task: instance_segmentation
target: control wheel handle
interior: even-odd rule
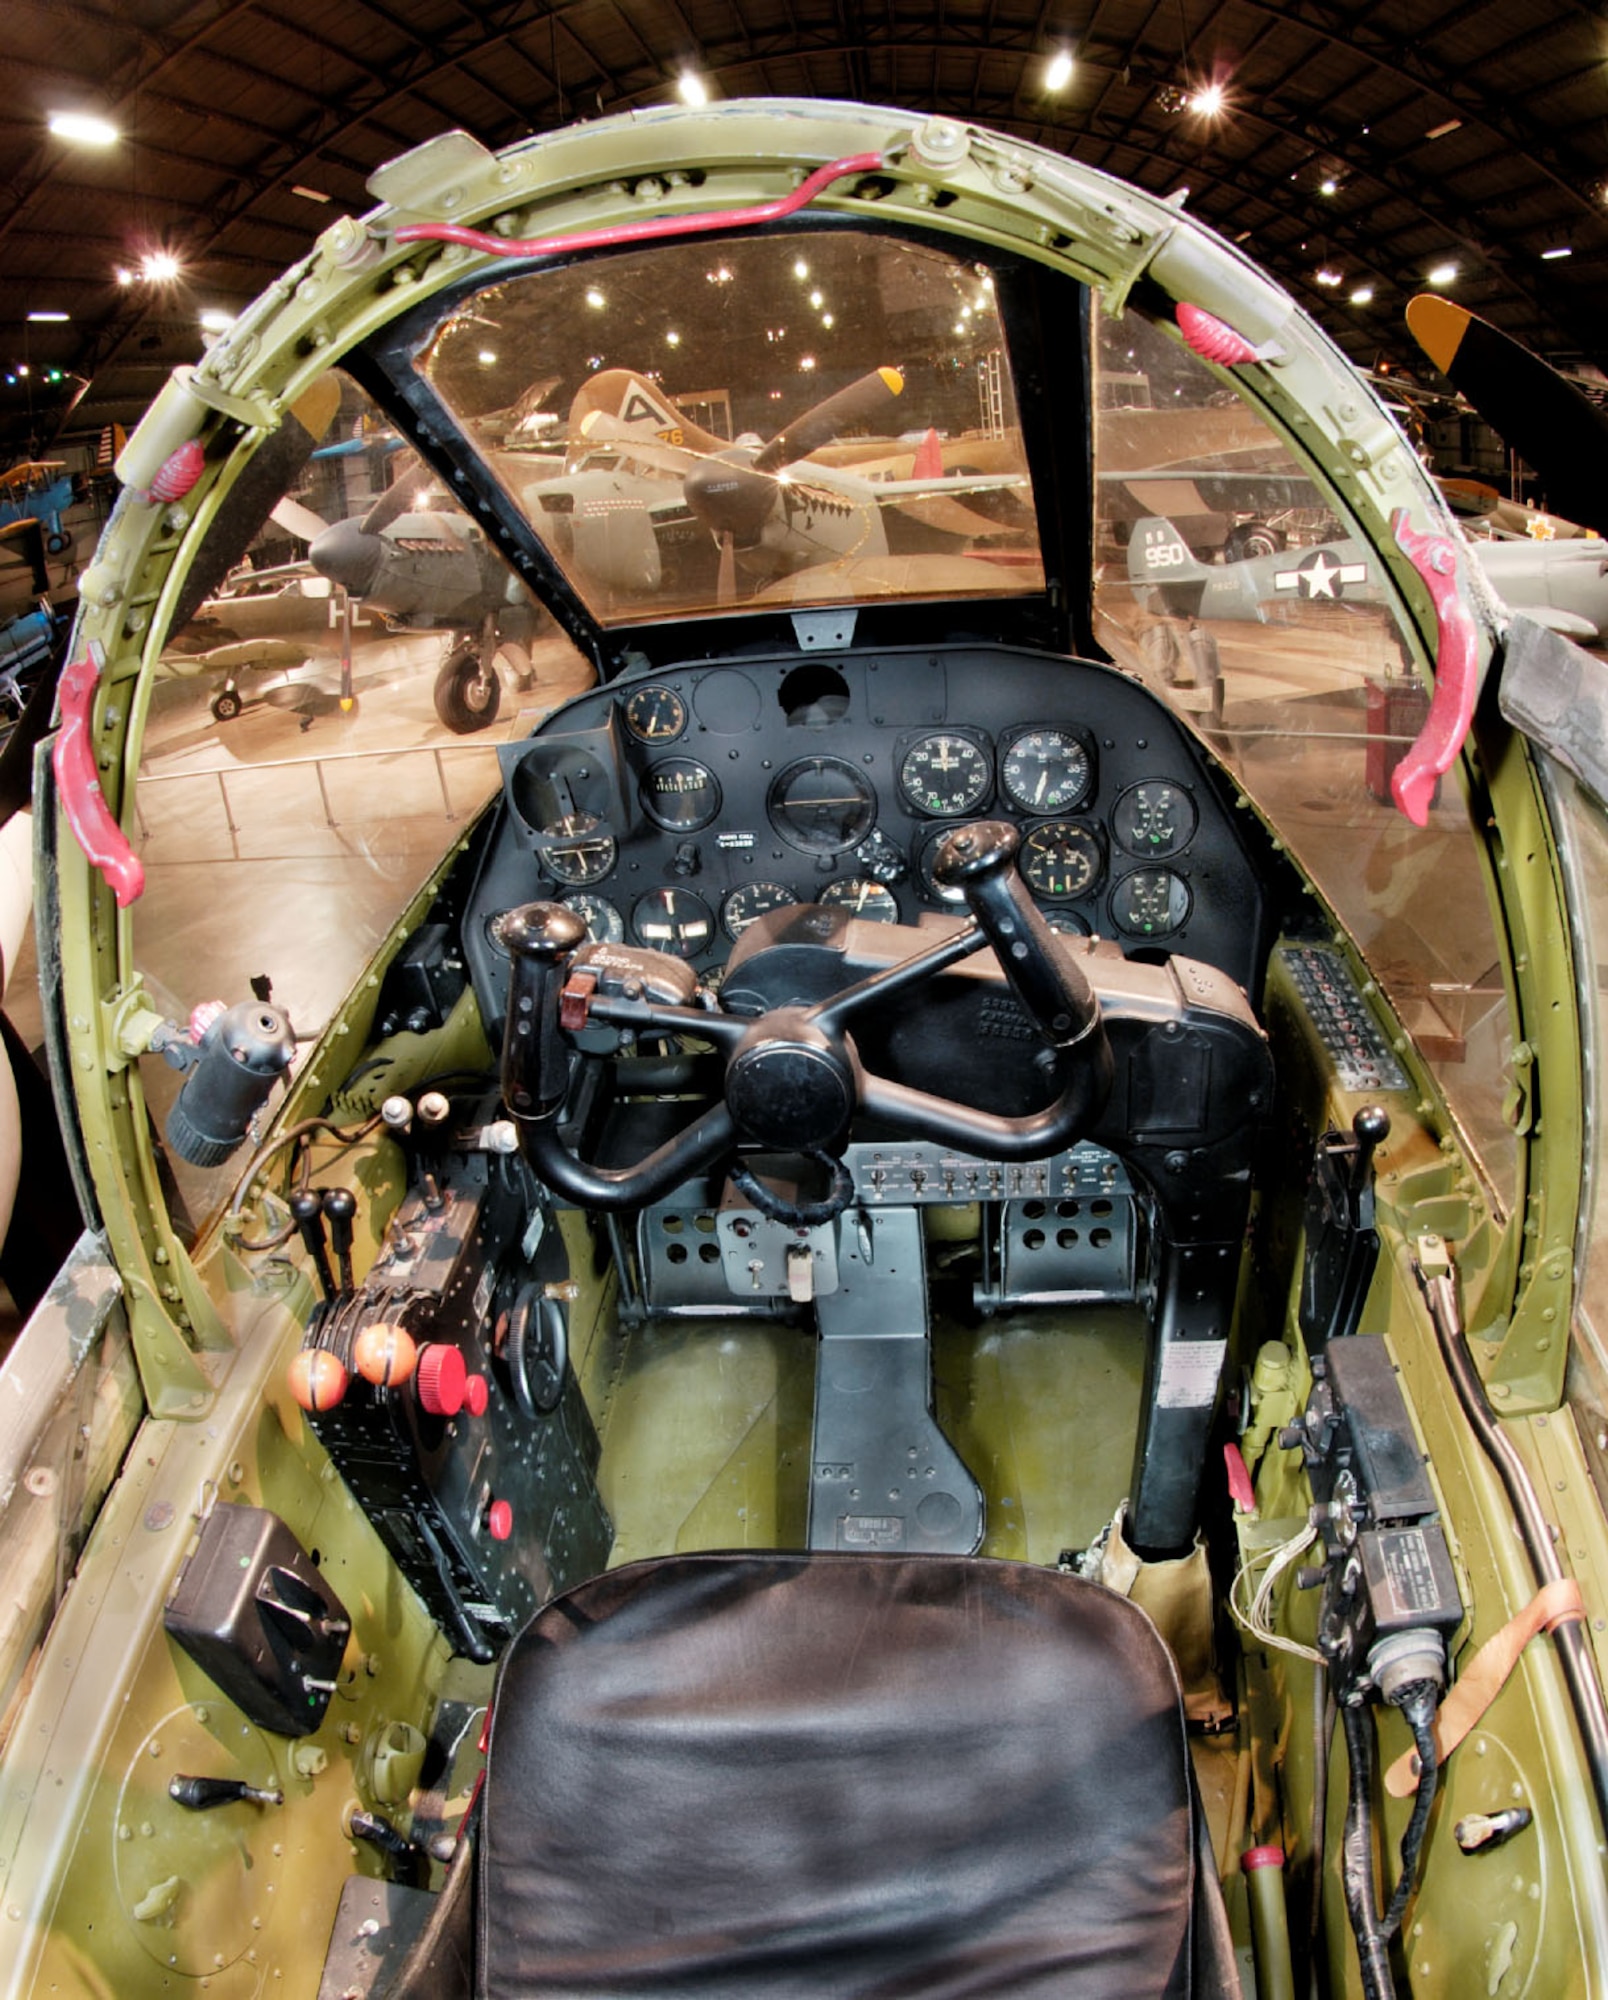
[[[544,1120],[554,1115],[563,1102],[568,1082],[568,1053],[560,1035],[558,1002],[572,955],[588,936],[585,922],[574,911],[559,904],[538,902],[511,909],[496,919],[496,938],[510,956],[512,971],[501,1071],[502,1095],[507,1108],[519,1120]]]

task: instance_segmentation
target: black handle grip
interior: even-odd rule
[[[1359,1194],[1367,1184],[1376,1148],[1390,1132],[1389,1114],[1380,1106],[1364,1106],[1355,1113],[1352,1124],[1355,1147],[1351,1160],[1349,1178],[1352,1191]]]
[[[568,1087],[568,1054],[559,1029],[559,999],[572,955],[587,936],[586,924],[574,911],[555,903],[533,903],[505,912],[496,921],[496,936],[510,956],[512,969],[501,1068],[503,1102],[516,1119],[545,1120],[557,1114]]]
[[[1099,1027],[1100,1013],[1097,998],[1082,971],[1060,951],[1014,865],[1019,836],[1009,823],[982,821],[955,829],[940,842],[931,873],[940,887],[959,889],[984,932],[1020,1002],[1049,1041],[1058,1048],[1068,1047]]]
[[[352,1253],[356,1207],[356,1199],[350,1190],[342,1188],[325,1190],[322,1199],[323,1216],[328,1220],[330,1236],[338,1263],[342,1292],[350,1292],[353,1288]]]
[[[242,1780],[214,1777],[176,1775],[169,1781],[168,1792],[174,1801],[187,1809],[201,1811],[245,1800],[261,1804],[283,1804],[283,1793],[276,1788],[256,1788]]]
[[[329,1260],[321,1194],[314,1190],[304,1189],[291,1196],[290,1209],[313,1264],[325,1302],[335,1296],[335,1283]]]

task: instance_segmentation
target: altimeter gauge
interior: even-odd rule
[[[1093,777],[1091,754],[1077,736],[1063,729],[1046,728],[1029,731],[1015,738],[1002,755],[1000,766],[1001,785],[1008,800],[1022,811],[1035,814],[1063,812],[1077,808],[1089,794]]]

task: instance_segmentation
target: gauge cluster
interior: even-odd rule
[[[556,710],[530,740],[501,747],[505,801],[481,863],[465,943],[484,1006],[500,1007],[507,968],[485,926],[495,911],[542,896],[569,904],[597,939],[671,954],[712,980],[741,932],[770,912],[804,902],[837,905],[865,923],[910,924],[954,906],[935,880],[933,862],[948,830],[973,818],[1007,819],[1018,828],[1020,873],[1053,929],[1115,938],[1129,954],[1201,958],[1256,991],[1271,936],[1265,895],[1241,830],[1189,736],[1147,689],[1111,668],[997,648],[958,646],[948,649],[697,665],[596,689]]]

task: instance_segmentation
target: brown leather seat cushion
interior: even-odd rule
[[[667,1557],[600,1576],[546,1607],[510,1648],[500,1675],[487,1780],[479,1889],[477,1989],[490,2000],[545,1996],[855,1997],[1024,1995],[1119,2000],[1235,1991],[1210,1858],[1201,1866],[1179,1688],[1171,1659],[1143,1612],[1095,1584],[1025,1565],[941,1556],[769,1554]]]

